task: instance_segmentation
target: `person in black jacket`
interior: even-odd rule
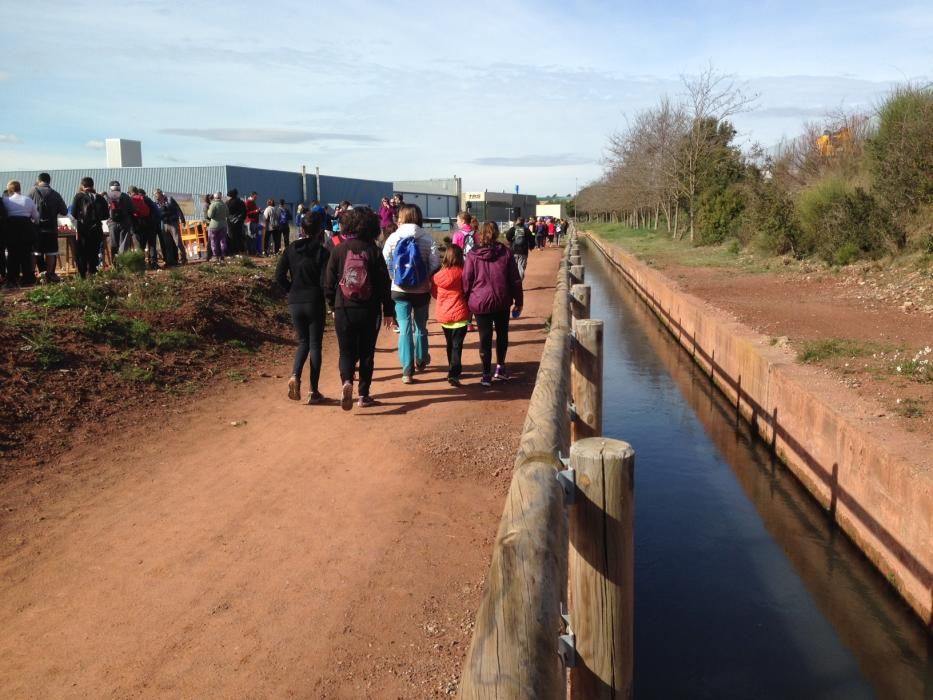
[[[321,403],[325,397],[318,391],[322,360],[322,343],[325,321],[325,298],[323,286],[325,272],[330,254],[322,244],[320,236],[311,235],[315,225],[320,226],[320,220],[315,223],[310,216],[299,233],[299,238],[287,247],[277,263],[276,278],[279,283],[288,293],[289,309],[299,342],[295,357],[292,374],[288,382],[288,397],[293,400],[300,400],[301,375],[305,361],[310,356],[310,374],[311,390],[308,400],[309,405]]]
[[[359,363],[358,407],[372,406],[375,402],[369,394],[374,367],[375,348],[379,330],[383,317],[387,328],[392,326],[395,313],[395,305],[391,297],[391,286],[386,263],[374,242],[380,233],[378,216],[368,206],[348,210],[340,221],[344,240],[335,247],[328,264],[325,280],[325,295],[329,304],[333,307],[340,354],[339,363],[342,386],[341,406],[345,411],[352,408],[353,381],[355,366]]]
[[[235,254],[242,254],[246,252],[246,248],[244,230],[244,225],[246,221],[247,208],[245,202],[239,198],[238,190],[234,188],[229,191],[227,205],[228,209],[227,220],[227,231],[229,242],[230,253]]]
[[[535,248],[535,240],[534,235],[525,227],[523,218],[519,217],[515,222],[513,226],[506,231],[506,239],[510,246],[522,280],[524,279],[527,265],[529,250]]]

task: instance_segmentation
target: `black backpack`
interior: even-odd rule
[[[57,212],[53,210],[50,200],[51,191],[44,196],[38,188],[35,191],[38,200],[37,204],[38,216],[38,226],[41,231],[57,230]]]
[[[109,205],[100,194],[88,192],[85,192],[80,206],[80,210],[76,213],[78,222],[87,227],[95,227],[99,226],[101,222],[109,218]]]

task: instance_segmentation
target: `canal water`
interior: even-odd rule
[[[604,434],[630,442],[636,451],[635,590],[635,694],[637,698],[933,698],[933,637],[818,505],[737,416],[735,410],[597,250],[582,243],[587,282],[592,288],[592,317],[605,321]]]

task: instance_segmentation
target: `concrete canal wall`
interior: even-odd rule
[[[589,241],[605,255],[761,436],[926,623],[933,629],[933,474],[927,469],[911,463],[898,452],[899,445],[885,445],[871,430],[856,407],[831,406],[814,391],[814,371],[797,365],[785,352],[770,346],[767,339],[701,300],[676,288],[672,281],[625,252],[590,235]]]

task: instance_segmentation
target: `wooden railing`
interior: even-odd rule
[[[561,262],[550,325],[492,555],[492,559],[460,685],[459,698],[534,699],[566,698],[569,694],[574,699],[628,698],[632,685],[633,481],[634,451],[624,442],[602,438],[602,322],[588,320],[590,292],[585,283],[575,229],[572,231]]]

